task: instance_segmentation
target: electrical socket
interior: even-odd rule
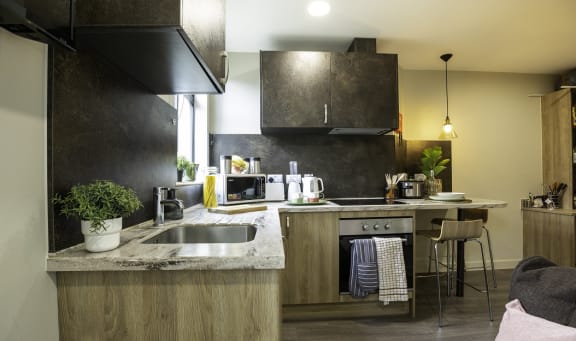
[[[281,174],[268,174],[267,177],[267,182],[270,183],[282,183],[283,181],[283,175]]]

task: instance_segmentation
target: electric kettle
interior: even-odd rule
[[[311,176],[304,176],[302,179],[303,187],[303,191],[304,197],[319,197],[322,192],[324,191],[324,187],[322,179],[317,177]]]

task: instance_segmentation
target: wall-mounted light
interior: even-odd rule
[[[446,114],[442,128],[442,131],[440,135],[440,139],[452,139],[458,137],[450,120],[448,109],[449,108],[448,93],[448,80],[447,65],[448,59],[449,61],[453,54],[444,54],[439,57],[445,62],[445,83],[446,105]]]
[[[308,6],[308,13],[312,16],[323,16],[327,15],[330,11],[331,8],[329,3],[325,1],[312,1]]]

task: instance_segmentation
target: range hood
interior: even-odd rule
[[[328,132],[328,134],[335,135],[382,135],[395,129],[391,128],[334,128]]]
[[[67,41],[50,32],[47,28],[41,26],[38,22],[38,18],[36,17],[21,4],[13,0],[0,0],[0,26],[17,35],[30,39],[48,44],[56,44],[72,51],[75,49],[69,45]],[[72,10],[70,6],[70,14]]]

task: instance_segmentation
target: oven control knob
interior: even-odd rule
[[[387,230],[389,230],[391,227],[391,225],[389,224],[385,224],[384,228]]]
[[[365,231],[367,231],[369,227],[367,224],[363,224],[362,226],[362,230]]]
[[[377,224],[376,223],[373,227],[374,230],[378,230],[380,227],[381,226]]]

